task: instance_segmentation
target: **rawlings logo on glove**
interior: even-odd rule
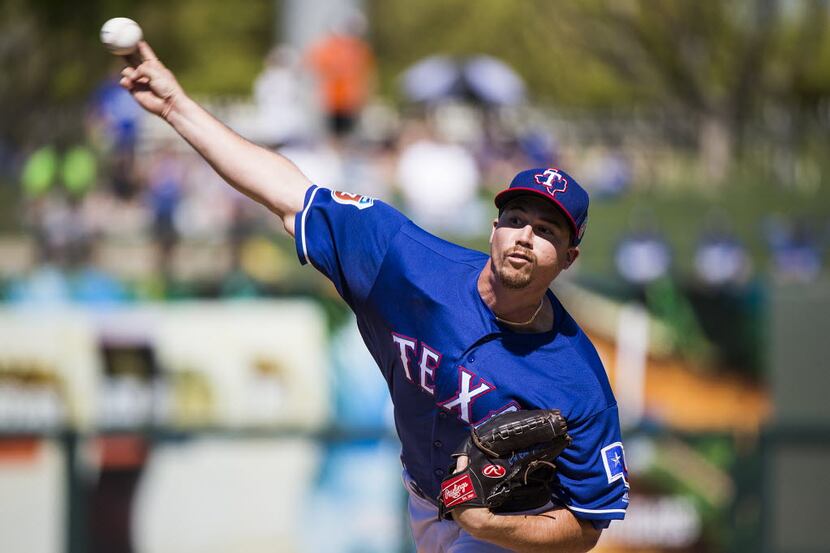
[[[452,457],[468,456],[468,466],[444,480],[441,487],[439,514],[441,518],[450,519],[452,510],[459,507],[486,507],[496,512],[511,512],[529,510],[545,505],[551,498],[550,487],[556,471],[553,461],[571,442],[566,423],[559,410],[533,410],[506,413],[492,418],[476,428],[471,429],[471,434],[454,453]]]
[[[448,479],[442,483],[441,494],[441,499],[442,503],[448,506],[454,506],[471,500],[477,497],[471,480],[469,474],[462,474],[461,476]]]

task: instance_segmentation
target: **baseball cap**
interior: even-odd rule
[[[536,168],[520,172],[513,179],[509,187],[496,195],[494,204],[501,210],[507,202],[516,197],[523,195],[534,194],[542,197],[550,201],[562,211],[571,226],[572,238],[572,245],[576,246],[581,242],[587,223],[589,197],[586,191],[568,174],[558,168]]]

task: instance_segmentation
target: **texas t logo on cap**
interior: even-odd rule
[[[558,192],[566,192],[567,190],[568,180],[556,169],[548,169],[543,173],[534,175],[536,182],[546,187],[549,193],[553,196]]]

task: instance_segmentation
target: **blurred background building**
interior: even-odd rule
[[[1,0],[0,16],[0,551],[17,553],[274,551],[411,552],[397,449],[384,382],[359,339],[355,322],[327,280],[297,263],[293,244],[270,213],[234,191],[162,123],[145,115],[116,83],[120,63],[102,49],[96,36],[103,21],[117,14],[133,18],[188,91],[239,133],[290,158],[318,185],[368,194],[392,203],[430,232],[486,251],[495,194],[521,168],[562,165],[592,193],[591,214],[579,261],[553,288],[597,345],[619,399],[632,486],[628,518],[605,531],[597,551],[679,553],[829,551],[824,499],[830,495],[830,410],[827,406],[830,311],[830,8],[825,0],[530,1],[392,0],[101,1],[92,3]]]

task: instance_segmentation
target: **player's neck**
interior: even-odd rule
[[[482,271],[478,279],[478,291],[482,299],[494,314],[498,320],[513,330],[520,332],[543,332],[551,329],[553,325],[553,311],[550,302],[544,300],[548,287],[530,286],[518,290],[505,287],[499,280],[488,263]]]

